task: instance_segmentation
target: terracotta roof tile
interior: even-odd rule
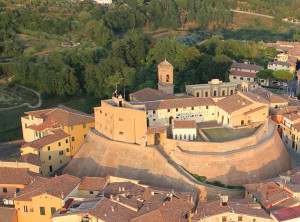
[[[155,110],[162,109],[181,108],[187,107],[204,106],[215,105],[215,103],[213,99],[211,98],[203,98],[194,97],[190,98],[184,98],[167,100],[153,101],[146,102],[142,103],[131,103],[137,105],[145,104],[146,108],[146,110]]]
[[[289,67],[290,65],[288,62],[276,61],[272,62],[268,62],[268,66],[271,65],[275,64],[276,65],[286,66]]]
[[[177,129],[183,129],[192,128],[196,128],[196,121],[194,120],[174,120],[174,128]]]
[[[65,174],[60,176],[59,176],[48,179],[48,178],[37,177],[37,179],[32,183],[31,183],[18,193],[17,197],[14,198],[14,200],[18,201],[31,201],[33,197],[41,195],[46,193],[55,197],[61,198],[62,199],[65,197],[80,183],[81,179],[70,175],[69,174]],[[63,198],[62,196],[63,193]]]
[[[267,106],[263,105],[265,106],[261,106],[256,108],[252,110],[250,110],[246,112],[245,112],[242,114],[249,115],[250,114],[261,110],[267,108]]]
[[[220,100],[217,102],[217,106],[224,110],[225,111],[229,113],[231,113],[238,110],[251,105],[253,104],[251,101],[237,94],[230,96],[224,99]]]
[[[174,66],[165,59],[165,60],[157,65],[161,68],[169,68]]]
[[[236,214],[241,215],[247,215],[253,217],[255,217],[271,219],[269,215],[262,209],[261,209],[259,204],[254,204],[252,201],[243,199],[241,200],[231,200],[227,202],[227,206],[222,206],[220,205],[220,201],[202,202],[198,204],[197,210],[197,214],[194,216],[193,221],[199,221],[202,219],[226,213]]]
[[[30,154],[21,155],[17,160],[17,162],[24,162],[37,166],[41,166],[40,158],[39,156],[35,154],[29,153]]]
[[[244,77],[254,78],[256,77],[256,73],[248,72],[240,71],[232,70],[229,75],[239,76]]]
[[[62,125],[70,126],[75,125],[92,122],[94,122],[94,117],[85,113],[75,110],[65,106],[60,105],[56,108],[41,110],[35,111],[25,112],[25,114],[32,115],[37,118],[41,118],[45,121],[42,124],[38,125],[32,125],[27,127],[33,129],[35,130],[40,131],[41,131],[47,128],[49,128],[53,126]]]
[[[50,135],[45,136],[41,138],[31,142],[26,143],[20,148],[31,147],[37,149],[39,149],[46,145],[50,144],[56,141],[58,141],[64,138],[67,138],[69,135],[62,130],[58,129],[60,130],[52,130]]]
[[[284,117],[292,121],[294,121],[300,119],[300,115],[297,113],[293,114],[283,114]]]
[[[107,178],[97,177],[85,177],[80,185],[78,189],[81,190],[95,191],[99,191],[105,188],[108,183],[108,179]]]
[[[272,211],[271,213],[279,222],[283,221],[287,221],[294,220],[297,218],[299,218],[296,220],[300,220],[300,206],[294,206],[294,207]]]
[[[141,102],[150,101],[161,100],[168,96],[169,94],[166,93],[159,90],[149,88],[145,88],[143,89],[138,91],[130,94],[130,96],[137,100]]]
[[[112,182],[114,183],[109,183],[102,191],[105,195],[105,196],[109,197],[110,193],[111,194],[115,195],[124,193],[132,195],[138,195],[143,193],[146,188],[143,187],[143,186],[130,182]]]
[[[1,206],[0,208],[1,222],[11,222],[15,221],[13,220],[16,216],[16,209],[9,207],[3,207]]]
[[[277,115],[281,115],[289,113],[297,112],[300,107],[298,106],[288,106],[286,107],[281,107],[270,109],[270,113],[271,112]]]
[[[38,174],[31,173],[28,168],[13,168],[1,167],[0,170],[0,184],[29,184],[34,178],[38,176]]]
[[[149,134],[160,133],[166,132],[167,128],[164,126],[160,126],[162,127],[149,127],[148,126],[147,131],[148,136]]]
[[[91,210],[88,213],[96,218],[106,222],[129,222],[136,214],[136,212],[120,204],[110,200],[106,198],[101,199],[98,204]]]
[[[263,69],[265,69],[261,66],[249,64],[248,64],[233,62],[231,66],[231,68],[235,68],[244,69],[248,70],[259,71]]]

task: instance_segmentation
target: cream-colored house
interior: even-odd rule
[[[293,72],[293,67],[287,62],[277,61],[273,61],[275,62],[268,62],[268,69],[275,70],[273,71],[282,70]]]
[[[233,62],[231,66],[230,71],[229,78],[231,83],[235,83],[240,84],[243,82],[254,82],[256,78],[256,73],[263,69],[265,69],[261,66],[241,63]]]
[[[196,121],[194,120],[174,120],[173,124],[172,125],[172,129],[173,139],[184,140],[188,141],[193,140],[195,140],[197,137],[197,130]]]

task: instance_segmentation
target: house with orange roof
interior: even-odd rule
[[[53,174],[57,170],[66,164],[71,160],[70,141],[69,135],[60,129],[54,129],[49,134],[31,142],[26,143],[20,148],[21,156],[33,155],[39,158],[40,162],[40,173],[45,176]]]
[[[65,132],[68,136],[68,147],[70,151],[70,155],[73,156],[75,155],[82,142],[85,138],[89,131],[89,127],[94,127],[94,117],[85,113],[72,109],[62,105],[57,106],[59,107],[47,109],[34,111],[25,112],[26,116],[21,117],[23,136],[25,142],[31,142],[42,138],[49,135],[53,135],[53,130],[57,130],[59,129]]]
[[[235,83],[240,84],[243,82],[254,82],[256,78],[256,73],[264,69],[262,66],[254,65],[250,64],[238,63],[234,61],[231,66],[230,71],[229,78],[231,83]]]
[[[296,152],[300,152],[299,147],[300,149],[300,140],[299,142],[300,136],[300,113],[296,112],[291,113],[283,114],[284,120],[283,118],[283,122],[281,125],[283,130],[282,133],[282,139],[285,144],[293,148]]]
[[[49,178],[51,179],[38,177],[33,182],[29,184],[14,197],[15,208],[17,212],[18,222],[36,222],[34,221],[52,222],[51,216],[59,209],[63,207],[66,204],[70,197],[77,196],[78,194],[78,188],[82,179],[67,174],[63,174],[65,175]]]

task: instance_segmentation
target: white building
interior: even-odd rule
[[[184,140],[188,141],[193,140],[195,140],[197,136],[197,132],[196,121],[194,120],[174,120],[174,122],[172,126],[173,139]]]

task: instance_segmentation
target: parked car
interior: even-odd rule
[[[282,87],[288,87],[288,84],[286,83],[281,84],[284,86]]]
[[[276,82],[278,83],[274,83],[273,86],[278,87],[280,86],[280,82]]]

